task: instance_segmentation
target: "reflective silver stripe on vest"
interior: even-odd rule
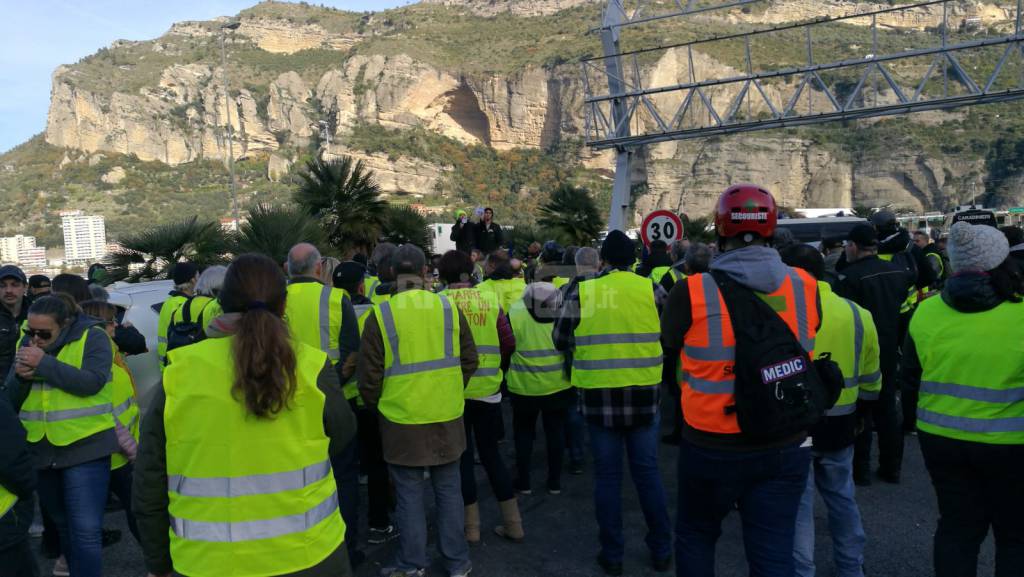
[[[562,354],[556,349],[544,349],[542,350],[536,350],[524,351],[516,350],[516,354],[524,358],[539,358],[552,356],[556,356]]]
[[[826,416],[842,416],[852,414],[856,411],[856,403],[850,403],[848,404],[834,407],[826,411]]]
[[[100,415],[109,414],[113,411],[111,403],[83,408],[54,411],[21,411],[20,416],[22,420],[31,421],[36,421],[55,422]]]
[[[796,272],[791,269],[789,275],[791,280],[794,297],[794,305],[796,310],[798,337],[801,344],[808,353],[814,350],[814,339],[807,337],[808,332],[808,323],[806,297],[804,291],[804,282]]]
[[[660,333],[623,333],[619,334],[611,334],[580,336],[575,338],[575,344],[578,346],[595,345],[618,344],[641,344],[656,343],[660,342]]]
[[[719,299],[719,294],[717,286],[710,274],[703,274],[701,279],[706,308],[708,335],[708,347],[702,347],[684,344],[684,352],[686,356],[694,360],[716,362],[714,361],[731,362],[735,357],[735,348],[731,346],[725,347],[722,326],[722,312]]]
[[[941,414],[919,407],[917,417],[921,421],[934,425],[968,432],[981,433],[999,433],[1020,432],[1024,431],[1024,417],[1018,417],[987,419],[979,419]]]
[[[158,343],[162,344],[166,344],[167,342],[167,338],[165,337],[158,336],[157,339]]]
[[[851,377],[847,378],[844,378],[844,388],[853,388],[858,386],[858,379]]]
[[[854,353],[853,374],[851,378],[847,379],[846,387],[849,388],[856,385],[859,381],[860,373],[860,365],[864,336],[864,328],[858,308],[852,301],[846,300],[853,314],[854,324]],[[848,383],[853,380],[853,385]]]
[[[858,395],[858,399],[869,401],[878,400],[880,397],[880,391],[867,391],[861,390]]]
[[[499,355],[500,353],[500,347],[492,345],[477,345],[476,347],[478,354]]]
[[[563,369],[563,363],[559,363],[542,365],[527,365],[516,363],[512,363],[510,366],[510,371],[530,373],[543,373],[559,371]]]
[[[658,357],[618,359],[586,360],[575,360],[573,365],[574,369],[585,370],[626,369],[651,368],[662,364],[663,358],[659,355]]]
[[[392,352],[392,366],[385,370],[385,377],[405,375],[444,369],[460,366],[460,358],[454,356],[454,328],[452,318],[452,306],[448,298],[443,295],[437,295],[441,298],[444,320],[444,358],[428,361],[405,364],[401,362],[399,351],[399,340],[390,301],[380,303],[379,308],[386,335]]]
[[[1010,389],[989,389],[958,384],[929,381],[921,381],[921,392],[970,400],[994,403],[1012,403],[1024,401],[1024,387],[1018,387]]]
[[[480,368],[475,371],[473,375],[474,378],[479,377],[487,377],[498,376],[500,369],[496,367],[490,367],[488,368]]]
[[[337,491],[322,502],[304,513],[263,520],[238,522],[210,522],[171,518],[171,528],[178,537],[185,540],[211,542],[239,542],[275,538],[308,530],[330,517],[338,514]]]
[[[686,356],[692,359],[700,361],[719,361],[730,362],[735,359],[735,348],[719,346],[717,347],[696,347],[687,345],[683,347]]]
[[[226,498],[277,493],[303,488],[320,481],[329,475],[331,471],[330,461],[326,460],[297,470],[266,474],[232,477],[215,477],[203,478],[174,475],[168,477],[168,490],[186,497],[219,497]]]
[[[866,375],[862,375],[858,377],[858,383],[873,383],[881,379],[881,374],[879,370],[874,372]]]
[[[319,306],[319,317],[320,347],[328,356],[332,360],[336,361],[340,359],[340,350],[330,347],[330,316],[331,296],[332,288],[325,285],[321,291]]]
[[[701,379],[693,377],[687,374],[683,374],[683,379],[693,390],[705,394],[734,394],[734,380],[722,381],[714,381]]]
[[[127,399],[127,400],[113,408],[112,412],[115,417],[118,417],[124,413],[129,410],[133,403],[131,398]]]

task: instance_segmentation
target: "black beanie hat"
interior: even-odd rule
[[[635,246],[632,240],[623,232],[619,230],[614,230],[609,232],[601,247],[600,256],[607,263],[613,266],[631,265],[635,260]]]

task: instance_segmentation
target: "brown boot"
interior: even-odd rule
[[[465,526],[464,531],[467,542],[472,545],[478,544],[481,538],[480,531],[481,531],[479,505],[475,503],[464,507],[465,517]]]
[[[525,536],[521,517],[516,498],[514,498],[505,501],[499,502],[504,524],[495,528],[495,533],[504,538],[517,543],[522,542]]]

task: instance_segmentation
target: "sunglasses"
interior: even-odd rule
[[[23,333],[30,338],[35,338],[37,337],[42,340],[49,340],[53,334],[51,330],[37,330],[29,328],[23,329]]]

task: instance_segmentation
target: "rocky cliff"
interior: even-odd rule
[[[585,33],[582,23],[597,23],[602,3],[585,0],[427,0],[423,5],[366,15],[269,2],[242,13],[239,27],[227,40],[229,92],[226,99],[218,46],[220,21],[176,24],[165,36],[149,42],[117,44],[77,64],[55,70],[45,141],[55,146],[90,152],[116,152],[173,165],[227,157],[229,146],[225,125],[231,124],[235,158],[267,157],[271,178],[280,178],[303,151],[314,149],[325,155],[354,154],[377,172],[386,192],[436,197],[455,166],[398,155],[369,153],[347,146],[348,135],[366,123],[393,129],[426,129],[468,145],[484,145],[498,150],[545,149],[583,137],[582,90],[577,65],[529,60],[531,33],[544,42],[554,33],[572,39]],[[638,215],[658,206],[699,214],[709,210],[716,194],[728,183],[741,180],[757,181],[776,191],[789,206],[851,206],[857,204],[894,204],[915,209],[945,208],[960,198],[967,184],[985,189],[985,160],[979,155],[940,155],[917,149],[902,155],[858,155],[825,145],[802,133],[785,132],[681,144],[663,144],[645,151],[649,191],[636,202]],[[496,26],[511,17],[524,17],[507,33],[523,35],[524,64],[506,72],[473,68],[474,51],[490,51],[489,44],[438,36],[446,18],[463,25]],[[826,4],[831,15],[883,6],[847,0],[778,0],[759,12],[730,11],[723,21],[781,23],[819,16]],[[692,72],[686,55],[669,50],[645,67],[645,84],[684,81],[693,72],[699,77],[728,76],[737,70],[713,56],[695,52]],[[970,0],[957,4],[954,18],[979,18],[988,25],[1004,22],[1009,15],[1004,7]],[[582,151],[576,160],[606,176],[612,169],[611,155]],[[881,22],[887,27],[921,29],[935,26],[933,11],[923,11],[920,19]],[[932,115],[932,124],[958,120],[959,116]],[[448,43],[448,53],[426,42]]]

